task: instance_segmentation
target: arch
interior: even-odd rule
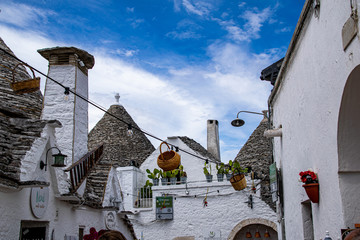
[[[360,181],[360,94],[360,65],[357,65],[349,75],[344,88],[339,112],[337,137],[338,157],[338,167],[340,191],[344,216],[344,220],[345,226],[353,227],[355,222],[360,222],[360,210],[357,205],[358,199],[360,199],[360,191],[358,185]]]
[[[276,232],[277,232],[277,225],[273,222],[269,220],[260,218],[250,218],[252,219],[247,219],[242,221],[235,226],[230,233],[228,237],[228,240],[233,240],[238,232],[245,227],[251,225],[255,225],[259,224],[264,225],[272,229]]]

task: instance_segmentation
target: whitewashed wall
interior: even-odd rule
[[[271,210],[269,206],[262,201],[259,196],[259,191],[253,198],[253,210],[248,206],[246,202],[250,193],[250,188],[240,191],[235,191],[228,180],[223,182],[201,183],[190,183],[187,185],[163,186],[153,187],[153,208],[147,209],[140,209],[140,213],[129,216],[132,220],[137,236],[143,236],[145,240],[166,239],[172,239],[183,236],[192,236],[196,239],[206,239],[210,237],[210,232],[214,232],[216,239],[227,239],[231,232],[239,222],[247,219],[260,218],[276,222],[276,216],[275,212]],[[156,220],[155,206],[156,196],[162,196],[166,194],[174,197],[174,220]],[[203,207],[203,201],[208,191],[207,201],[209,206]],[[248,177],[248,185],[250,180]],[[188,191],[188,196],[185,192]]]
[[[197,239],[204,239],[210,237],[210,231],[215,232],[217,239],[227,239],[231,232],[237,224],[244,220],[249,219],[260,218],[276,223],[276,214],[267,204],[260,200],[260,190],[254,198],[254,207],[252,210],[245,202],[249,200],[251,181],[247,176],[248,188],[242,191],[235,191],[229,181],[217,182],[215,164],[212,164],[213,183],[207,183],[203,172],[204,160],[202,160],[180,151],[181,159],[181,163],[187,173],[188,179],[188,184],[170,185],[153,187],[152,208],[133,208],[134,197],[125,193],[136,190],[130,185],[135,183],[138,187],[142,187],[147,179],[145,170],[157,168],[157,158],[159,154],[159,149],[156,149],[148,158],[139,169],[133,167],[117,168],[125,200],[125,210],[134,212],[129,217],[132,221],[137,236],[146,240],[165,239],[171,239],[182,236],[193,236]],[[161,196],[165,194],[174,196],[174,220],[156,220],[156,196]],[[170,137],[166,141],[192,153],[197,154],[176,137]],[[208,190],[208,207],[203,207],[203,201]],[[163,151],[167,147],[163,145]],[[136,195],[135,191],[132,195]]]
[[[67,97],[64,93],[64,88],[55,83],[51,80],[47,79],[45,88],[44,107],[42,114],[42,119],[58,119],[62,124],[64,126],[56,131],[56,135],[58,146],[62,153],[68,155],[67,166],[69,166],[78,160],[87,153],[88,115],[88,106],[87,102],[71,93]],[[49,76],[87,99],[88,96],[88,77],[80,70],[76,66],[70,65],[50,65],[49,70]]]
[[[70,166],[73,162],[73,149],[74,127],[74,95],[69,93],[67,101],[65,98],[64,88],[59,85],[48,79],[47,78],[45,87],[44,98],[44,107],[42,113],[42,119],[51,120],[55,119],[61,122],[63,128],[56,130],[56,137],[59,149],[63,152],[62,153],[68,156],[66,165]],[[65,86],[69,87],[73,92],[75,89],[75,85],[76,67],[71,65],[51,65],[49,69],[48,75],[52,78],[56,80]]]
[[[73,208],[74,205],[61,201],[55,198],[51,187],[50,185],[49,203],[44,217],[39,219],[34,217],[30,208],[30,197],[31,189],[24,189],[18,192],[8,193],[0,192],[1,205],[0,206],[0,213],[3,219],[0,223],[0,239],[18,239],[21,228],[21,220],[34,221],[41,221],[48,222],[49,226],[49,231],[47,235],[49,240],[52,232],[54,229],[54,240],[63,240],[65,235],[78,237],[79,226],[84,226],[84,234],[88,234],[91,227],[95,227],[97,231],[102,229],[106,229],[105,222],[105,218],[108,211],[103,211],[99,209],[83,208],[85,207]],[[116,219],[116,224],[115,229],[121,231],[127,239],[132,239],[131,234],[126,227],[119,215],[114,212]],[[82,204],[79,201],[79,206]]]
[[[75,105],[74,109],[75,113],[75,117],[74,122],[75,120],[74,137],[74,157],[73,162],[76,162],[88,152],[88,146],[87,148],[88,140],[88,103],[84,100],[79,97],[75,97]],[[76,93],[88,99],[88,76],[83,73],[79,68],[76,68],[76,81],[75,85],[76,89]]]
[[[342,47],[342,27],[350,15],[350,1],[321,1],[320,14],[318,19],[311,13],[299,38],[299,43],[293,52],[293,56],[283,77],[281,86],[273,102],[273,123],[275,127],[283,126],[283,138],[274,140],[274,153],[277,166],[282,168],[283,174],[286,239],[303,239],[303,232],[301,206],[301,202],[308,199],[299,180],[299,172],[312,168],[318,173],[320,188],[320,204],[312,204],[315,239],[325,238],[325,231],[330,231],[333,240],[340,236],[340,229],[353,226],[345,226],[339,182],[338,167],[337,137],[339,110],[345,83],[350,73],[360,62],[360,47],[358,35],[345,52]]]

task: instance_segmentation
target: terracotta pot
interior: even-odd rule
[[[304,184],[303,187],[304,187],[307,194],[310,200],[314,203],[318,203],[319,201],[319,183],[313,183],[309,184]]]

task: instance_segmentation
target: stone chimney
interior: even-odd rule
[[[218,121],[216,120],[208,120],[207,123],[207,149],[216,159],[220,161],[220,153],[219,136],[219,132]]]
[[[50,79],[46,79],[43,104],[42,119],[54,119],[59,120],[62,124],[63,128],[57,128],[55,133],[58,146],[62,153],[66,154],[68,158],[66,165],[68,166],[77,161],[88,152],[87,143],[88,145],[88,104],[87,102],[71,93],[67,95],[64,88]],[[88,69],[92,68],[94,64],[94,57],[85,51],[74,47],[56,47],[38,50],[39,54],[49,61],[48,76],[55,80],[72,91],[88,99]]]

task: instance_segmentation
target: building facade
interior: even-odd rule
[[[41,55],[49,60],[49,76],[71,90],[67,100],[64,99],[64,88],[47,78],[45,95],[44,99],[38,88],[25,93],[16,92],[10,81],[23,82],[36,77],[28,75],[26,66],[14,58],[13,53],[0,38],[1,89],[0,100],[0,213],[2,217],[0,221],[0,239],[48,240],[63,239],[69,240],[80,239],[87,235],[103,230],[113,229],[122,232],[126,239],[135,239],[133,228],[126,215],[121,215],[117,212],[122,209],[122,198],[120,194],[120,186],[115,169],[109,164],[100,181],[87,181],[88,175],[94,171],[94,167],[102,158],[103,146],[99,146],[95,151],[87,152],[87,135],[88,131],[87,122],[87,103],[72,94],[77,93],[87,98],[87,72],[94,64],[94,58],[85,51],[72,47],[53,48],[40,50]],[[62,152],[66,154],[69,160],[59,163],[53,162],[53,156]],[[88,194],[91,190],[99,188],[100,182],[101,196]]]
[[[360,163],[359,154],[360,144],[359,137],[360,127],[359,96],[360,84],[359,80],[360,72],[360,52],[358,12],[359,1],[315,1],[307,0],[305,4],[288,50],[283,62],[274,87],[269,99],[272,127],[283,133],[274,136],[274,158],[281,175],[281,185],[282,189],[278,203],[278,213],[283,222],[279,226],[280,239],[320,239],[325,237],[325,232],[329,231],[332,239],[343,239],[342,229],[353,229],[360,221],[360,211],[358,204],[360,197]],[[319,186],[319,203],[311,202],[299,179],[299,172],[311,169],[317,174]]]

